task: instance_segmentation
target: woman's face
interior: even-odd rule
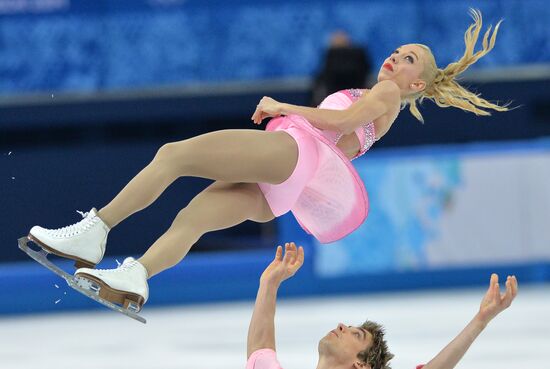
[[[380,70],[377,78],[379,82],[385,80],[393,80],[400,88],[402,97],[421,91],[425,88],[426,84],[420,77],[424,69],[424,65],[425,51],[418,45],[404,45],[396,49],[384,62]]]

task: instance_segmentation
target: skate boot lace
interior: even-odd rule
[[[123,263],[118,265],[117,268],[111,269],[95,269],[95,271],[99,271],[104,273],[123,272],[127,270],[132,269],[138,262],[138,261],[132,258],[132,259],[127,258]]]
[[[85,212],[77,211],[84,219],[74,224],[60,228],[49,231],[59,237],[71,237],[86,231],[93,227],[99,220],[99,216],[88,217],[89,212]]]

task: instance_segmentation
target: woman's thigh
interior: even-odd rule
[[[159,151],[156,158],[166,163],[181,176],[193,176],[234,183],[242,182],[251,183],[269,183],[276,184],[284,182],[292,173],[298,160],[298,146],[295,140],[288,134],[282,131],[272,132],[253,130],[222,130],[208,133],[185,140],[164,145]]]

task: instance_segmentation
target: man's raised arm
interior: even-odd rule
[[[303,265],[304,259],[304,251],[302,247],[297,248],[294,243],[286,243],[285,248],[284,258],[282,246],[278,246],[274,260],[270,264],[264,271],[260,279],[260,284],[257,295],[254,310],[249,327],[247,343],[247,359],[257,350],[265,348],[275,350],[275,337],[274,320],[276,305],[277,292],[280,285],[283,281],[293,276],[299,268]]]
[[[488,290],[482,301],[479,311],[472,320],[455,339],[451,342],[427,364],[422,369],[452,369],[460,360],[473,342],[481,332],[494,317],[510,306],[517,293],[517,281],[515,276],[508,276],[506,283],[506,292],[501,296],[498,281],[498,276],[493,274],[490,281],[490,285]]]

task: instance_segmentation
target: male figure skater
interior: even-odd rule
[[[282,246],[278,247],[274,259],[262,274],[247,339],[247,355],[248,359],[246,369],[281,369],[275,350],[274,321],[277,291],[282,282],[295,274],[304,262],[304,252],[302,247],[297,248],[294,243],[286,243],[284,257]],[[318,345],[319,357],[317,369],[391,369],[388,363],[393,356],[388,350],[382,326],[369,320],[359,326],[347,326],[341,323],[320,340]],[[507,289],[503,295],[500,292],[497,274],[492,274],[489,288],[482,301],[478,312],[457,337],[422,368],[425,369],[453,369],[477,337],[494,317],[510,306],[517,293],[517,281],[515,276],[508,276],[505,284]]]

